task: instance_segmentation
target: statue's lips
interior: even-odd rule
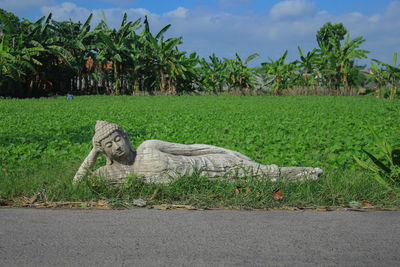
[[[116,150],[114,154],[117,156],[121,156],[125,155],[125,151],[121,149],[122,150]]]

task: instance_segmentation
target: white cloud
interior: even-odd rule
[[[276,4],[271,8],[270,12],[270,16],[272,20],[276,20],[296,17],[305,16],[311,14],[315,9],[315,3],[307,1],[308,0],[286,0]]]
[[[137,2],[134,0],[103,0],[101,1],[106,2],[122,6],[131,5],[135,4]]]
[[[368,21],[372,23],[378,23],[381,18],[382,17],[378,14],[377,14],[375,15],[374,15],[368,18]]]
[[[0,0],[0,8],[4,9],[7,11],[15,13],[23,13],[28,11],[32,9],[38,8],[45,5],[50,5],[55,4],[55,0]]]
[[[400,13],[400,1],[392,1],[388,6],[386,11],[385,13],[385,17],[392,18],[396,18],[397,20]]]
[[[75,3],[68,2],[64,2],[59,5],[49,6],[45,6],[41,8],[42,15],[46,15],[51,12],[53,15],[53,19],[58,20],[68,20],[71,18],[72,21],[85,21],[88,16],[93,12],[92,24],[96,24],[100,22],[103,18],[102,12],[100,9],[90,10],[86,8],[77,6]],[[107,22],[110,27],[118,28],[120,26],[122,18],[124,13],[127,13],[129,19],[133,21],[146,15],[156,18],[158,15],[152,13],[145,9],[141,8],[134,9],[134,8],[127,9],[119,8],[110,8],[108,9],[104,9],[104,13],[106,17]]]
[[[60,5],[48,6],[43,6],[41,9],[42,14],[46,15],[50,13],[52,13],[54,19],[59,20],[68,20],[71,18],[72,21],[82,21],[90,15],[91,11],[88,9],[82,7],[78,7],[76,4],[69,2],[65,2]]]
[[[180,18],[186,18],[188,11],[188,9],[182,7],[178,7],[178,8],[172,11],[168,12],[164,14],[166,16]]]

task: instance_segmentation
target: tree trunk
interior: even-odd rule
[[[305,71],[304,76],[306,88],[308,89],[308,92],[310,90],[308,84],[308,71],[306,68]]]
[[[395,89],[394,78],[392,78],[391,88],[390,93],[390,100],[393,100],[395,96],[396,91]]]
[[[119,95],[119,88],[118,73],[117,66],[116,62],[113,62],[114,72],[114,78],[115,88],[115,92],[114,90],[115,95]]]
[[[171,94],[175,95],[177,94],[176,87],[176,81],[177,80],[169,79],[168,84],[168,92]]]
[[[86,94],[88,87],[87,75],[83,75],[82,78],[82,89]]]
[[[32,97],[33,88],[34,84],[34,82],[35,81],[31,80],[28,88],[28,93],[27,95],[29,98]],[[10,82],[9,81],[8,85],[12,84]]]
[[[78,91],[82,91],[82,78],[81,73],[82,72],[78,71],[78,75],[77,80],[78,80],[77,83],[78,81],[77,87]]]
[[[344,83],[346,87],[348,95],[352,94],[351,93],[351,88],[348,81],[347,76],[345,73],[343,75]]]
[[[276,82],[276,87],[275,91],[276,89],[275,95],[278,95],[279,94],[280,84],[280,79],[277,79]]]
[[[160,89],[163,94],[166,90],[166,78],[164,73],[162,69],[160,69]]]
[[[248,83],[246,83],[246,90],[245,88],[246,95],[250,95],[250,87]]]

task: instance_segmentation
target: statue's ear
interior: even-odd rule
[[[123,135],[124,137],[127,141],[132,152],[136,152],[136,150],[132,145],[126,132],[124,131],[123,130]]]

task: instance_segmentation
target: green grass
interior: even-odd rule
[[[201,207],[221,207],[264,208],[280,206],[344,205],[351,201],[368,201],[377,206],[388,207],[400,207],[400,197],[398,193],[390,192],[377,183],[371,174],[359,168],[352,155],[367,160],[360,147],[379,155],[367,126],[366,120],[393,145],[400,144],[400,121],[399,102],[357,97],[245,97],[223,96],[151,96],[131,97],[90,96],[86,97],[77,97],[71,102],[64,98],[30,99],[23,100],[9,99],[0,99],[0,200],[16,199],[21,196],[31,196],[44,187],[49,201],[84,201],[104,199],[118,203],[128,203],[137,198],[149,199],[157,189],[157,193],[150,203],[178,203],[195,205]],[[238,180],[233,183],[207,179],[196,175],[181,178],[166,186],[145,184],[139,179],[129,179],[127,184],[119,188],[106,186],[103,181],[90,181],[74,186],[71,181],[78,167],[90,150],[96,120],[107,120],[121,125],[127,132],[133,145],[137,147],[143,140],[156,139],[181,143],[205,143],[236,150],[261,163],[267,164],[274,163],[280,166],[312,166],[322,168],[325,172],[320,180],[301,183],[289,183],[252,180]],[[282,189],[283,197],[279,202],[272,198],[272,192],[278,188]],[[104,158],[98,165],[104,164]]]

